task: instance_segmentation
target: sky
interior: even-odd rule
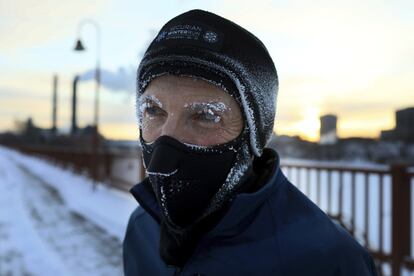
[[[315,141],[319,139],[319,116],[326,114],[334,114],[338,116],[337,128],[339,137],[378,137],[381,130],[392,129],[395,125],[395,110],[414,106],[414,15],[414,1],[408,0],[385,1],[381,0],[350,0],[344,1],[322,0],[306,1],[302,0],[276,1],[193,1],[187,0],[159,1],[103,0],[96,1],[76,0],[65,2],[49,0],[0,0],[0,131],[13,130],[18,122],[31,117],[39,127],[52,127],[52,109],[51,104],[53,75],[57,74],[59,79],[58,102],[58,128],[64,132],[70,128],[70,118],[72,82],[75,75],[80,74],[83,80],[79,86],[78,123],[81,127],[93,123],[94,83],[91,73],[95,66],[97,54],[96,31],[93,25],[80,22],[90,19],[98,23],[101,35],[100,59],[102,68],[105,72],[105,82],[100,91],[100,105],[99,112],[100,130],[106,138],[137,140],[138,128],[135,113],[135,73],[141,57],[149,43],[168,20],[181,13],[196,8],[210,11],[233,21],[255,34],[266,45],[277,69],[279,80],[279,89],[274,129],[277,134],[298,135],[307,140]],[[72,50],[79,35],[87,50],[81,53]]]

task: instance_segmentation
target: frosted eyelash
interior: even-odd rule
[[[215,114],[215,112],[220,112],[222,113],[230,109],[225,103],[221,102],[196,102],[192,103],[186,103],[183,108],[189,108],[193,110],[200,110],[200,112],[198,113],[205,112],[214,116],[214,122],[217,123],[221,120],[221,116]]]
[[[138,100],[138,118],[140,126],[142,124],[142,120],[143,114],[146,109],[147,108],[152,106],[152,104],[150,102],[156,103],[155,104],[161,108],[163,106],[161,102],[158,98],[153,95],[142,95]]]

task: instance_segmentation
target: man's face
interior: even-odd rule
[[[146,89],[139,102],[139,110],[142,120],[142,138],[147,142],[152,142],[161,136],[166,135],[173,137],[183,143],[205,146],[221,144],[231,141],[241,133],[244,124],[241,111],[237,103],[230,95],[220,88],[205,81],[188,77],[181,77],[170,75],[164,75],[153,80]]]

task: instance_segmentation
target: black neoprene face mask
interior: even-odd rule
[[[188,227],[202,218],[211,199],[216,194],[228,177],[230,171],[241,157],[240,152],[241,146],[244,140],[242,133],[239,137],[227,143],[208,147],[191,145],[185,144],[169,136],[162,136],[150,144],[140,138],[143,149],[143,156],[148,176],[163,216],[169,226],[175,229],[183,229]]]

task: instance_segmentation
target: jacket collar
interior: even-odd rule
[[[130,190],[130,192],[134,197],[142,208],[148,212],[159,224],[161,223],[160,219],[161,215],[161,211],[158,204],[154,194],[151,188],[151,185],[148,177],[146,177],[143,181],[133,186]]]
[[[282,184],[286,178],[280,169],[280,159],[278,153],[272,149],[265,148],[266,154],[275,160],[271,163],[271,167],[267,168],[271,171],[269,177],[265,180],[266,182],[257,191],[250,193],[239,193],[234,199],[225,215],[214,228],[210,231],[209,236],[228,236],[226,235],[232,236],[238,231],[239,227],[247,217],[251,216],[257,208],[267,200]]]
[[[286,178],[280,168],[280,159],[278,153],[272,149],[265,148],[267,155],[274,159],[271,163],[270,174],[265,183],[259,190],[251,193],[243,193],[237,194],[231,203],[228,210],[224,216],[214,228],[210,231],[209,235],[213,236],[220,235],[231,235],[239,227],[236,227],[258,207],[273,193],[280,187]],[[130,191],[139,204],[143,208],[160,224],[160,209],[153,192],[148,178],[145,178],[142,182],[137,184],[130,189]]]

